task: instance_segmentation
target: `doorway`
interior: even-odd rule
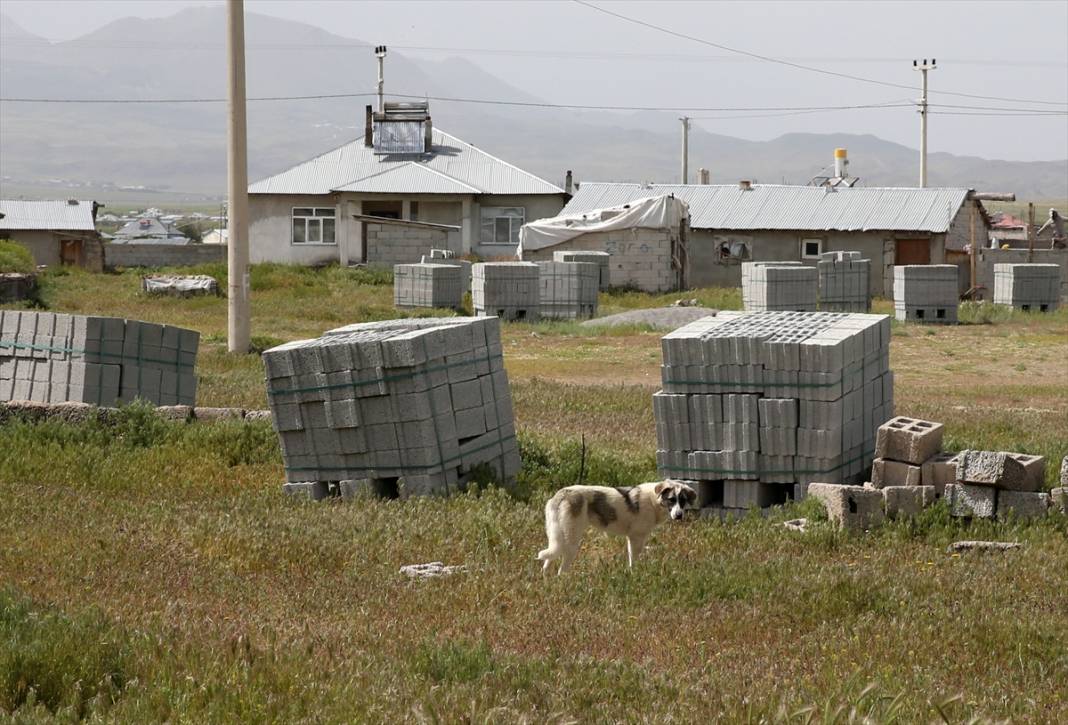
[[[895,246],[895,265],[925,265],[930,264],[930,239],[897,239]]]

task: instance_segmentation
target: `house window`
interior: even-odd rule
[[[480,240],[483,245],[516,245],[519,241],[519,231],[525,220],[525,207],[481,207],[481,231]]]
[[[818,238],[807,238],[801,240],[801,259],[819,259],[822,253],[822,246],[823,240]]]
[[[292,244],[327,244],[331,245],[336,243],[335,228],[335,222],[336,212],[334,208],[297,207],[293,208],[292,225]]]

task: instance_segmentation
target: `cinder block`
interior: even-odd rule
[[[318,501],[326,498],[329,494],[328,484],[324,481],[312,481],[310,482],[288,482],[283,484],[283,491],[287,494],[299,498],[306,498],[313,501]]]
[[[1061,464],[1060,473],[1060,483],[1061,487],[1068,487],[1068,454],[1062,460]]]
[[[999,519],[1014,518],[1024,520],[1042,518],[1047,515],[1050,503],[1050,494],[1040,492],[1000,491],[997,498],[997,514]]]
[[[949,506],[951,515],[955,517],[968,518],[993,518],[995,514],[998,491],[991,486],[958,483],[945,486],[944,496]]]
[[[921,484],[927,486],[934,486],[938,496],[941,496],[945,486],[957,482],[957,467],[958,453],[940,452],[935,454],[925,461],[921,467]]]
[[[886,515],[891,518],[919,515],[924,507],[931,505],[936,499],[935,488],[931,486],[890,486],[882,489],[885,501]]]
[[[1050,490],[1051,509],[1063,515],[1068,516],[1068,487],[1059,487]]]
[[[941,449],[944,430],[944,426],[938,423],[899,416],[886,422],[878,429],[876,441],[875,457],[920,465],[929,459]]]
[[[1027,490],[1030,491],[1040,491],[1044,488],[1046,460],[1044,456],[1040,456],[1020,453],[1008,453],[1011,457],[1023,465],[1027,475],[1030,479]]]
[[[1038,490],[1033,479],[1023,464],[1008,453],[1000,452],[965,450],[960,453],[957,468],[957,481],[962,483],[992,486],[1005,490],[1028,491]]]
[[[871,482],[875,488],[880,489],[888,487],[915,486],[921,485],[922,471],[920,467],[899,461],[876,458],[873,462]]]
[[[879,491],[858,486],[823,483],[809,483],[806,495],[819,499],[826,509],[829,520],[843,528],[854,530],[860,530],[873,527],[883,522],[885,517],[883,494]]]

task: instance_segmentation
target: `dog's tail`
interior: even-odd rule
[[[545,525],[548,542],[548,546],[537,554],[537,560],[544,561],[558,558],[565,547],[564,534],[564,528],[559,521],[559,508],[566,503],[559,492],[546,502],[545,511]]]

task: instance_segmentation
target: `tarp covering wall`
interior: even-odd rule
[[[669,195],[638,199],[618,206],[576,214],[543,219],[523,225],[520,231],[520,240],[517,252],[521,259],[524,251],[531,251],[556,246],[583,234],[632,228],[675,229],[688,217],[688,205],[681,200]]]

